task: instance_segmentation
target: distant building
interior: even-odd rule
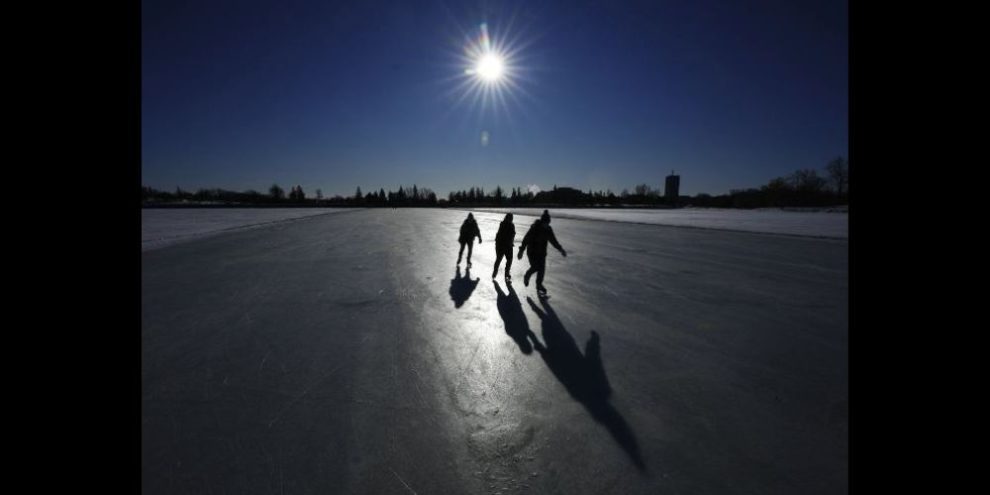
[[[679,188],[680,178],[678,175],[674,175],[673,169],[670,175],[666,177],[665,188],[665,199],[671,204],[677,204],[679,197]]]

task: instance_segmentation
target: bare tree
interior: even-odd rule
[[[826,170],[832,182],[835,184],[837,193],[840,197],[847,188],[849,179],[848,174],[848,161],[841,156],[840,156],[828,163]]]
[[[793,181],[793,186],[796,190],[806,192],[819,192],[825,188],[827,181],[823,178],[819,177],[816,170],[812,169],[805,169],[794,172],[790,179]]]

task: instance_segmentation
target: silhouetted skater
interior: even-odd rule
[[[459,244],[460,242],[460,250],[458,256],[457,264],[460,264],[465,245],[467,246],[468,250],[467,263],[467,267],[471,268],[471,257],[474,237],[478,237],[479,244],[483,242],[480,235],[480,231],[472,213],[469,213],[468,216],[463,223],[460,229]]]
[[[518,254],[518,259],[522,258],[523,252],[526,251],[531,266],[524,276],[524,284],[528,286],[530,276],[535,272],[537,275],[536,285],[539,294],[544,297],[547,291],[543,284],[547,251],[547,243],[552,244],[565,258],[567,254],[558,242],[550,226],[550,215],[546,209],[540,219],[533,223],[523,239]]]
[[[507,283],[511,281],[510,271],[512,262],[512,254],[515,232],[512,213],[507,213],[500,224],[495,241],[496,259],[492,275],[492,279],[496,278],[499,266],[504,255],[506,261],[505,272],[505,279]]]

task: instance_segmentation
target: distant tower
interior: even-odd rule
[[[679,197],[679,188],[680,178],[678,175],[674,175],[674,171],[672,170],[670,175],[666,177],[665,190],[665,199],[672,205],[676,205]]]

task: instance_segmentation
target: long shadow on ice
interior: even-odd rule
[[[535,335],[530,328],[519,299],[511,284],[507,283],[508,294],[503,292],[498,282],[494,280],[494,285],[498,295],[497,300],[497,306],[499,314],[505,325],[505,330],[508,335],[513,338],[524,354],[532,354],[532,347],[529,339],[532,335],[535,342]]]
[[[470,280],[470,268],[465,269],[465,276],[461,278],[461,271],[458,265],[455,275],[455,278],[451,280],[451,285],[449,291],[449,295],[454,302],[456,308],[460,308],[471,295],[481,278]]]
[[[635,436],[628,424],[608,401],[611,391],[602,363],[600,353],[600,338],[597,332],[593,332],[582,355],[574,339],[564,327],[554,311],[545,300],[541,300],[542,309],[535,304],[531,298],[527,297],[528,303],[541,320],[544,345],[534,338],[534,346],[557,379],[563,384],[571,396],[583,404],[595,420],[605,426],[617,442],[626,452],[640,471],[644,471],[645,467]]]

